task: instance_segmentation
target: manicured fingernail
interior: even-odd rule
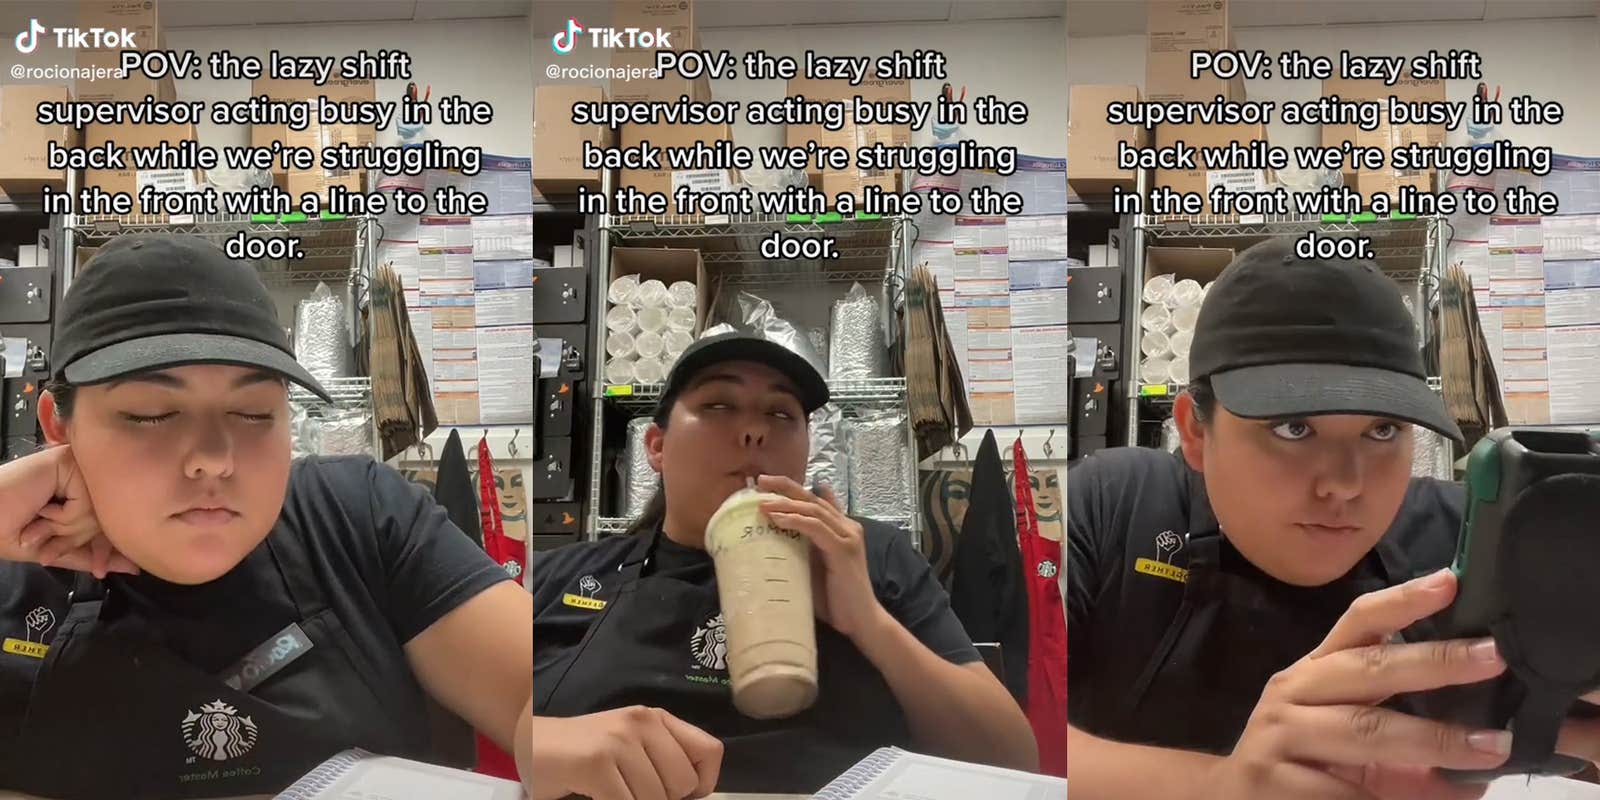
[[[1511,752],[1512,736],[1511,732],[1503,730],[1486,730],[1472,733],[1468,735],[1468,743],[1474,749],[1487,753],[1498,755],[1506,755]]]
[[[1470,658],[1475,661],[1488,662],[1499,661],[1498,647],[1492,638],[1485,638],[1477,641],[1470,645],[1468,650]]]
[[[1451,570],[1447,568],[1434,573],[1426,578],[1423,583],[1424,588],[1431,590],[1438,590],[1446,588],[1448,586],[1451,574]]]

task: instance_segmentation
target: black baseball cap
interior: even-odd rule
[[[1192,378],[1209,378],[1219,403],[1233,415],[1255,420],[1336,414],[1371,415],[1415,423],[1460,442],[1463,436],[1439,396],[1428,386],[1413,318],[1404,304],[1397,285],[1372,261],[1303,259],[1295,255],[1292,238],[1279,238],[1250,247],[1229,264],[1208,291],[1197,319],[1189,357]]]
[[[139,373],[195,364],[225,364],[257,368],[280,374],[328,401],[328,392],[295,358],[271,297],[252,264],[228,258],[220,248],[198,237],[171,235],[125,235],[110,242],[79,272],[63,299],[54,334],[53,376],[76,385],[98,384]]]
[[[702,338],[692,343],[675,362],[668,375],[656,409],[655,419],[659,422],[667,417],[678,394],[688,387],[696,375],[712,365],[732,361],[751,361],[769,366],[789,378],[797,387],[804,412],[809,415],[829,401],[830,395],[826,381],[814,365],[804,357],[774,341],[741,332],[729,332]]]

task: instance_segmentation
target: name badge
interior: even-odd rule
[[[0,649],[5,653],[43,659],[48,652],[50,646],[42,643],[30,642],[10,637],[6,637]]]
[[[313,648],[313,644],[296,622],[291,624],[253,650],[238,663],[223,673],[223,682],[235,690],[247,692],[307,653]]]
[[[591,597],[586,597],[566,592],[563,596],[563,603],[569,606],[594,611],[602,610],[606,606],[607,601]]]
[[[1145,558],[1137,558],[1135,564],[1135,571],[1140,573],[1165,579],[1180,583],[1186,583],[1188,571],[1183,568]]]

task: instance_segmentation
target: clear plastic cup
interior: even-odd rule
[[[1176,384],[1187,384],[1190,378],[1189,365],[1189,361],[1187,357],[1175,358],[1169,365],[1168,369],[1170,381]]]
[[[608,299],[612,304],[624,305],[632,303],[640,285],[640,280],[637,274],[621,276],[610,284],[608,291]]]
[[[693,342],[693,337],[689,332],[669,329],[663,336],[667,363],[674,363]]]
[[[635,336],[635,351],[641,359],[660,359],[665,351],[665,344],[662,336],[658,333],[651,331],[644,331]]]
[[[665,378],[666,370],[661,358],[641,358],[635,362],[634,367],[635,378],[638,383],[645,384],[662,383]]]
[[[1171,361],[1166,358],[1147,358],[1140,365],[1140,379],[1147,384],[1164,384],[1169,381]]]
[[[667,314],[667,326],[669,330],[692,333],[694,329],[696,320],[696,313],[694,307],[688,308],[674,308]]]
[[[661,307],[646,306],[638,309],[636,316],[639,329],[643,331],[658,333],[664,330],[667,326],[668,313]]]
[[[611,332],[606,338],[606,350],[608,355],[617,358],[625,358],[632,357],[635,353],[635,338],[630,332]]]
[[[607,361],[605,367],[605,378],[608,384],[615,385],[623,385],[632,384],[635,379],[635,362],[630,358],[612,358]]]
[[[1193,335],[1192,331],[1179,331],[1171,335],[1169,342],[1170,351],[1175,358],[1187,359],[1190,353]]]
[[[1199,305],[1185,305],[1171,311],[1171,322],[1174,329],[1180,332],[1193,330],[1197,322],[1199,311]]]
[[[605,320],[607,329],[613,332],[633,332],[637,324],[636,315],[631,307],[624,305],[615,305],[607,312]]]
[[[1141,325],[1145,330],[1154,331],[1164,330],[1170,324],[1171,312],[1163,303],[1148,304],[1141,313],[1140,319]]]
[[[1153,358],[1164,356],[1170,353],[1170,340],[1166,333],[1159,331],[1145,331],[1141,337],[1140,346],[1141,351],[1145,356]]]
[[[636,295],[634,305],[643,308],[653,307],[658,308],[666,308],[670,302],[670,295],[664,283],[653,279],[642,282]]]
[[[1142,296],[1145,303],[1156,304],[1164,303],[1171,292],[1175,282],[1173,276],[1169,274],[1155,276],[1148,280],[1143,289]]]
[[[687,281],[678,281],[671,284],[668,288],[671,305],[676,308],[687,308],[692,309],[697,305],[698,291],[694,283]]]
[[[1203,289],[1199,283],[1191,279],[1184,279],[1175,284],[1166,301],[1169,308],[1177,308],[1188,305],[1198,304],[1203,294]]]

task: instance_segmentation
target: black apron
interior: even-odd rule
[[[310,649],[248,692],[234,690],[220,677],[202,672],[163,646],[160,632],[135,615],[119,613],[126,605],[116,588],[83,576],[69,598],[69,610],[40,667],[16,746],[0,756],[4,787],[62,800],[188,798],[277,793],[330,756],[354,745],[393,755],[420,756],[426,745],[415,724],[372,688],[382,684],[325,600],[321,588],[305,568],[305,549],[297,534],[278,525],[265,541],[287,586]]]
[[[535,680],[534,714],[567,718],[634,705],[657,706],[721,739],[725,747],[718,792],[811,793],[881,746],[913,746],[903,712],[880,673],[846,638],[819,621],[816,628],[820,696],[811,708],[786,720],[753,720],[734,709],[725,663],[718,652],[720,625],[706,623],[721,616],[715,578],[689,580],[644,573],[663,534],[658,530],[641,535],[617,570],[621,581],[553,680]],[[712,575],[709,558],[698,577]]]

